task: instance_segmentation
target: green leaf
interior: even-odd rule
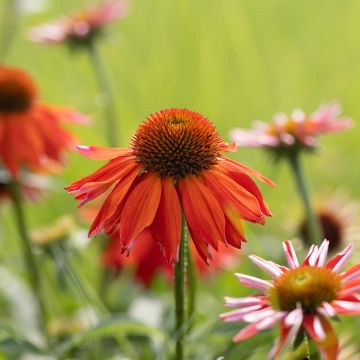
[[[145,325],[141,323],[125,317],[113,317],[111,318],[100,321],[97,325],[81,333],[75,335],[70,339],[60,344],[55,351],[57,355],[61,355],[78,346],[85,342],[95,338],[99,338],[107,336],[112,336],[115,338],[122,335],[132,335],[147,336],[163,342],[167,339],[167,335],[159,329]]]
[[[5,352],[18,354],[29,353],[40,355],[47,355],[48,353],[31,343],[24,340],[17,340],[13,338],[7,338],[0,341],[0,351]]]

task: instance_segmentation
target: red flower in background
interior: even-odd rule
[[[240,146],[261,147],[272,149],[306,148],[311,149],[317,146],[316,136],[324,134],[342,131],[351,127],[352,123],[350,119],[346,118],[340,118],[341,107],[337,104],[331,104],[321,107],[311,115],[307,115],[300,109],[293,111],[290,116],[281,113],[275,116],[273,123],[269,124],[261,122],[256,122],[252,130],[242,129],[236,128],[232,130],[231,135],[232,139]]]
[[[113,1],[107,1],[97,7],[89,7],[62,19],[51,23],[45,24],[33,29],[30,34],[31,40],[49,44],[53,44],[67,42],[73,45],[89,45],[95,37],[99,34],[106,25],[117,20],[118,19],[127,15],[127,2],[124,0],[115,0]]]
[[[108,194],[89,231],[89,236],[95,235],[102,231],[118,239],[120,243],[119,251],[129,251],[136,241],[149,237],[159,244],[168,262],[177,261],[181,229],[181,211],[183,210],[192,240],[200,256],[207,262],[213,258],[211,248],[218,250],[220,243],[240,248],[241,244],[245,240],[242,219],[263,225],[266,216],[271,214],[258,188],[248,174],[254,176],[269,184],[273,184],[257,172],[241,164],[222,156],[221,152],[234,149],[222,141],[213,124],[199,113],[183,109],[167,109],[152,115],[138,127],[129,148],[105,148],[93,146],[78,146],[78,152],[92,159],[111,161],[92,174],[73,183],[65,188],[68,192],[75,195],[82,205],[104,193]]]
[[[160,273],[165,273],[171,280],[173,273],[173,266],[169,264],[161,253],[159,247],[153,240],[151,236],[143,237],[141,243],[135,243],[131,251],[131,257],[120,253],[121,245],[119,237],[111,238],[109,243],[102,256],[103,264],[108,268],[118,272],[125,268],[129,267],[134,269],[134,275],[138,282],[147,287],[148,287],[156,276]],[[234,264],[239,258],[240,254],[236,249],[219,244],[219,251],[215,253],[213,258],[212,267],[207,266],[198,254],[193,244],[191,242],[190,250],[193,256],[194,265],[199,275],[204,276],[210,275],[216,270],[220,270],[228,267]]]
[[[87,117],[71,109],[44,104],[38,101],[38,93],[36,85],[30,76],[21,69],[0,65],[0,160],[15,178],[18,174],[20,167],[25,166],[38,169],[46,169],[51,163],[62,164],[64,150],[68,150],[74,146],[74,136],[62,127],[61,120],[67,120],[73,122],[82,123],[88,121]]]

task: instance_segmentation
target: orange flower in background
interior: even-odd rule
[[[106,25],[117,20],[127,15],[127,2],[124,0],[116,0],[112,1],[107,1],[96,7],[90,7],[77,12],[72,15],[51,23],[45,24],[33,29],[30,34],[30,38],[34,41],[50,44],[54,44],[66,42],[73,46],[80,45],[89,45],[100,34]]]
[[[266,216],[271,215],[259,189],[249,175],[253,175],[269,185],[273,183],[254,170],[221,155],[222,151],[231,151],[234,147],[226,144],[222,141],[213,124],[199,113],[183,109],[167,109],[152,115],[138,127],[129,148],[106,148],[94,146],[78,146],[77,150],[83,155],[96,160],[111,160],[92,174],[73,183],[66,188],[68,192],[75,195],[82,205],[104,193],[108,194],[89,231],[89,236],[95,235],[102,231],[120,239],[119,251],[129,251],[136,241],[142,242],[143,237],[150,237],[159,244],[162,252],[169,262],[177,261],[181,230],[181,214],[183,210],[192,240],[200,256],[208,263],[213,257],[211,248],[217,251],[220,243],[240,248],[245,239],[242,220],[263,224]]]
[[[127,256],[119,251],[121,247],[120,238],[118,237],[111,238],[108,245],[103,254],[102,258],[104,266],[118,273],[125,268],[133,268],[136,280],[144,286],[148,287],[154,279],[160,273],[166,274],[169,280],[173,278],[173,267],[169,264],[161,253],[159,247],[153,240],[151,236],[143,238],[141,242],[135,243],[131,251],[131,256]],[[233,265],[239,259],[240,254],[235,248],[229,247],[219,244],[219,251],[215,253],[213,258],[212,267],[207,266],[198,254],[193,244],[191,244],[190,250],[193,255],[194,265],[200,276],[204,277],[212,274],[216,270],[221,270]]]
[[[61,119],[73,122],[82,123],[89,121],[87,117],[70,109],[50,105],[39,102],[38,97],[38,91],[35,82],[25,71],[17,68],[0,65],[0,160],[10,172],[16,178],[22,165],[40,170],[48,168],[51,163],[60,164],[63,160],[63,152],[73,147],[74,143],[74,136],[63,128],[60,123]]]

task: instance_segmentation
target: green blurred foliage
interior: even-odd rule
[[[149,114],[168,107],[185,107],[202,113],[214,122],[224,139],[228,139],[229,130],[234,127],[248,127],[254,119],[270,121],[274,113],[280,111],[289,112],[298,106],[311,113],[319,104],[335,100],[343,104],[344,114],[357,120],[360,116],[360,26],[360,2],[356,0],[291,0],[181,0],[132,0],[129,16],[110,26],[99,48],[105,60],[115,94],[122,147],[127,145],[136,127]],[[42,98],[51,103],[71,106],[94,117],[92,126],[71,126],[82,144],[107,145],[99,94],[87,54],[81,51],[71,52],[64,46],[46,46],[30,42],[27,38],[29,28],[76,10],[91,1],[48,1],[45,11],[31,15],[20,14],[13,25],[14,41],[4,61],[8,64],[22,67],[29,71],[39,83]],[[248,290],[240,287],[231,272],[226,272],[200,285],[199,308],[200,329],[197,338],[193,341],[194,357],[201,359],[227,354],[226,359],[239,359],[239,352],[249,359],[263,359],[268,349],[270,332],[240,344],[231,345],[229,340],[239,327],[219,324],[216,315],[222,311],[222,296],[248,295]],[[273,164],[261,150],[241,149],[231,157],[263,172],[279,185],[274,189],[261,186],[274,215],[265,227],[247,225],[249,236],[247,251],[252,251],[261,256],[283,259],[281,255],[281,240],[294,237],[286,225],[296,222],[301,210],[288,168],[281,164]],[[352,131],[324,137],[318,154],[307,156],[305,169],[315,196],[329,196],[338,188],[344,189],[351,198],[357,199],[360,195],[357,170],[360,154],[358,143],[360,131],[356,126]],[[50,222],[59,215],[76,212],[76,203],[63,190],[64,185],[96,168],[100,165],[73,152],[63,173],[54,177],[54,191],[38,204],[27,204],[30,228]],[[0,264],[17,272],[22,264],[10,206],[1,213]],[[99,254],[102,239],[94,239],[88,247],[72,258],[83,281],[95,288],[101,277]],[[125,311],[131,302],[143,292],[132,284],[128,277],[122,275],[112,290],[112,298],[118,298],[117,311]],[[58,305],[70,312],[74,309],[73,300],[49,287],[49,300],[56,315],[60,311]],[[237,271],[261,274],[245,260],[238,265]],[[151,295],[162,298],[167,286],[160,280]],[[344,326],[351,330],[360,324],[359,318],[345,322]],[[46,275],[51,283],[53,277],[51,265],[45,263]],[[6,0],[0,3],[0,14],[5,14]],[[171,298],[166,298],[164,307],[172,309]],[[0,310],[2,317],[6,311]]]

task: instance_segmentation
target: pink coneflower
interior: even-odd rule
[[[305,112],[299,109],[293,111],[290,116],[282,113],[275,116],[273,123],[269,124],[261,122],[256,122],[252,130],[242,129],[236,128],[231,131],[231,137],[239,146],[262,147],[277,150],[281,150],[293,148],[303,148],[312,149],[317,146],[317,136],[324,134],[341,131],[350,128],[352,125],[351,119],[339,117],[341,110],[340,104],[329,104],[319,108],[319,109],[310,115],[306,115]]]
[[[98,36],[106,25],[127,15],[127,4],[126,0],[111,0],[103,2],[100,6],[87,8],[77,12],[72,15],[51,23],[45,24],[33,29],[30,33],[30,38],[34,41],[50,44],[54,44],[66,42],[72,45],[87,45],[91,43],[94,38]]]
[[[353,246],[349,245],[342,251],[326,262],[329,242],[325,239],[320,247],[312,245],[303,262],[300,265],[290,240],[283,243],[285,254],[289,267],[282,266],[254,255],[249,256],[252,262],[268,274],[273,280],[264,280],[244,274],[236,274],[241,284],[259,290],[261,293],[243,298],[225,298],[227,307],[238,307],[239,309],[220,315],[223,320],[231,322],[245,322],[250,323],[233,337],[233,341],[239,341],[244,340],[254,335],[279,323],[280,333],[278,340],[269,354],[270,359],[277,356],[293,341],[299,332],[303,329],[319,348],[325,360],[336,360],[339,349],[338,339],[328,319],[338,314],[360,315],[360,263],[344,272],[340,272],[352,253]]]

